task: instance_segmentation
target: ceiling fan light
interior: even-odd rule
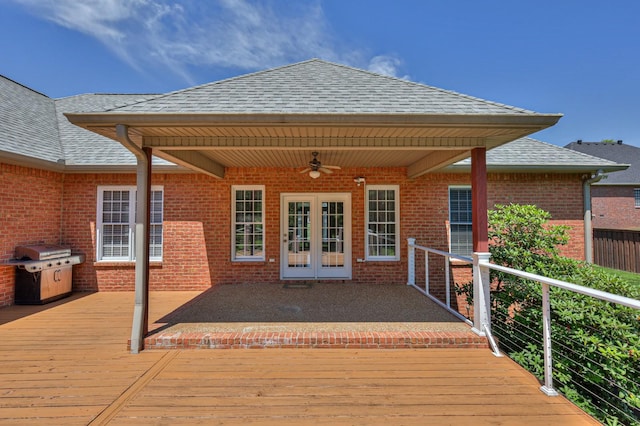
[[[309,176],[314,179],[317,179],[322,174],[318,171],[316,170],[312,170],[309,172]]]

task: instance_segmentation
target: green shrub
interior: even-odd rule
[[[601,421],[612,424],[640,424],[640,311],[606,302],[557,288],[551,288],[551,305],[554,371],[555,386],[568,398]],[[559,255],[559,246],[568,243],[567,227],[547,225],[550,215],[534,206],[520,205],[498,206],[489,215],[492,262],[533,273],[633,298],[640,299],[640,289],[618,277],[583,263]],[[541,379],[543,375],[542,320],[542,300],[540,284],[505,274],[492,271],[492,328],[504,352]],[[470,300],[472,287],[468,284],[460,288]]]

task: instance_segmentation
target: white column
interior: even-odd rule
[[[485,328],[490,331],[491,327],[490,292],[490,272],[489,268],[482,265],[489,263],[490,253],[480,253],[474,252],[472,256],[473,260],[473,299],[474,311],[473,326],[472,330],[477,334],[481,336],[485,336]]]
[[[414,247],[416,240],[415,238],[408,238],[408,278],[407,285],[415,285],[415,247]]]

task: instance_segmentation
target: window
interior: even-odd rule
[[[450,232],[450,252],[456,254],[464,256],[471,256],[473,250],[472,227],[472,208],[471,201],[472,199],[470,187],[449,187],[449,194]]]
[[[634,191],[635,208],[640,208],[640,188],[635,188]]]
[[[369,260],[399,260],[399,240],[398,236],[399,228],[399,202],[398,198],[399,188],[397,185],[385,186],[370,185],[366,187],[366,244],[366,258]]]
[[[119,186],[117,187],[98,187],[97,226],[97,260],[102,261],[135,261],[135,246],[136,190],[136,186]],[[149,231],[150,237],[149,256],[150,260],[162,261],[163,239],[163,188],[154,186],[151,191],[150,210],[151,225]]]
[[[264,244],[264,204],[263,200],[264,186],[232,186],[232,193],[233,200],[232,225],[233,232],[232,243],[232,259],[238,261],[260,261],[265,259]]]

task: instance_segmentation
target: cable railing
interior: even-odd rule
[[[554,383],[554,374],[561,378],[560,383],[566,382],[566,376],[580,376],[579,382],[573,383],[578,393],[598,401],[597,409],[607,414],[599,417],[613,416],[622,420],[622,424],[640,424],[640,415],[640,365],[628,368],[624,373],[625,377],[624,383],[612,379],[606,372],[616,360],[606,359],[609,355],[603,345],[597,345],[592,336],[600,330],[585,328],[584,333],[585,337],[579,340],[568,339],[563,334],[560,340],[554,338],[552,324],[552,297],[562,291],[584,296],[637,311],[636,321],[640,321],[640,301],[630,298],[587,287],[503,266],[489,263],[489,253],[474,253],[472,259],[415,244],[415,239],[409,238],[409,260],[408,283],[440,305],[472,325],[475,332],[486,335],[493,347],[492,336],[496,336],[503,352],[516,354],[523,359],[516,359],[520,364],[531,369],[542,381],[541,391],[550,396],[559,395]],[[498,326],[518,321],[513,311],[518,307],[506,307],[501,311],[492,309],[496,326],[492,329],[491,283],[490,270],[516,277],[538,286],[541,295],[540,306],[542,314],[537,325],[518,324],[508,333]],[[449,271],[450,258],[473,265],[473,319],[467,319],[452,308],[449,297],[451,282]],[[445,264],[444,284],[446,297],[444,303],[433,295],[434,284],[430,278],[429,253],[443,257]],[[416,250],[424,252],[424,288],[416,284]],[[529,354],[531,359],[543,357],[540,364],[524,359],[523,353]],[[638,401],[630,405],[627,401],[631,398]],[[630,354],[638,348],[629,347]],[[579,360],[578,369],[574,360]],[[581,311],[574,315],[583,315]],[[444,286],[439,281],[440,289]],[[554,370],[554,363],[559,367]],[[623,348],[626,343],[621,341]]]

